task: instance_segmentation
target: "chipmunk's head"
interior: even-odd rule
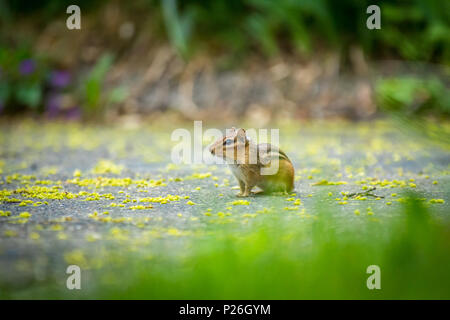
[[[245,130],[241,128],[237,129],[234,127],[227,131],[227,135],[223,138],[219,139],[212,144],[209,149],[212,154],[216,156],[221,157],[228,160],[236,161],[239,157],[245,155],[245,149],[248,145],[249,141],[246,135]]]

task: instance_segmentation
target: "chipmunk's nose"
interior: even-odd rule
[[[214,146],[210,146],[209,149],[209,151],[212,153],[210,154],[215,154],[215,151]]]

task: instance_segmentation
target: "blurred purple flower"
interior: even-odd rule
[[[21,75],[26,75],[30,74],[34,72],[36,67],[34,60],[30,59],[26,59],[22,61],[19,66],[19,71]]]
[[[56,70],[51,72],[50,77],[50,83],[53,87],[58,88],[64,88],[69,84],[71,80],[71,76],[69,72],[60,70]]]
[[[81,111],[79,107],[77,106],[75,106],[67,111],[66,116],[68,119],[73,120],[77,120],[81,118]]]
[[[57,116],[61,108],[62,99],[60,95],[54,94],[52,94],[47,98],[46,103],[46,112],[48,116],[52,118],[53,117]]]

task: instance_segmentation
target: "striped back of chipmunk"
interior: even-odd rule
[[[258,154],[260,160],[261,158],[261,162],[273,160],[273,159],[278,157],[279,160],[286,160],[290,162],[292,162],[291,161],[287,155],[280,149],[276,146],[274,146],[268,143],[262,143],[257,146]]]

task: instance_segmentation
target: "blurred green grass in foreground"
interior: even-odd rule
[[[194,239],[183,252],[169,252],[149,259],[134,253],[112,250],[110,257],[104,264],[110,266],[93,271],[82,283],[82,291],[69,291],[60,283],[22,293],[20,297],[48,298],[170,299],[402,299],[450,299],[450,229],[448,223],[435,218],[425,204],[411,193],[401,209],[402,216],[398,218],[380,221],[368,215],[361,225],[351,224],[339,225],[329,208],[319,206],[317,219],[310,219],[308,223],[289,220],[283,214],[266,214],[259,220],[259,224],[249,231],[240,232],[221,224],[213,235]],[[369,276],[366,272],[368,265],[378,265],[381,270],[381,290],[369,290],[365,284]],[[3,291],[2,298],[11,298],[7,292]]]

